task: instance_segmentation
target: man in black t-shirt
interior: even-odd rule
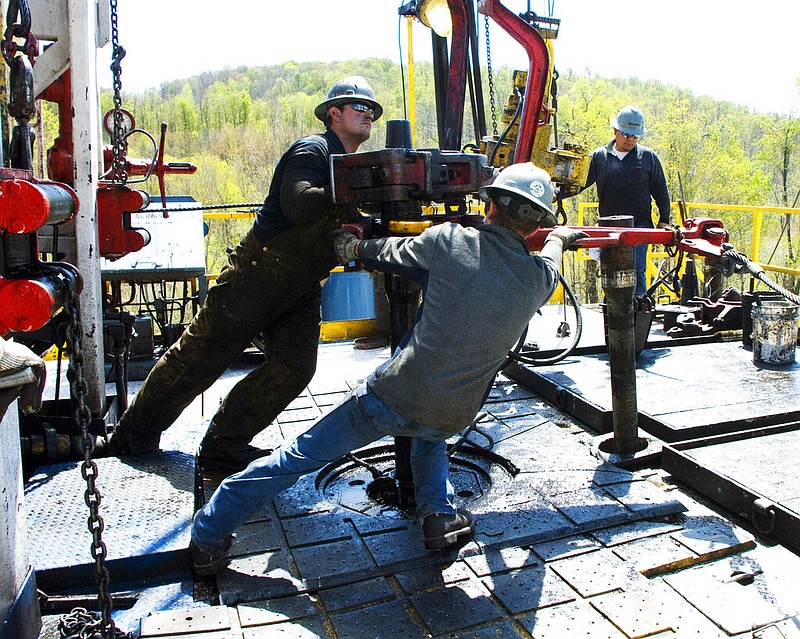
[[[205,469],[232,472],[246,467],[250,461],[270,452],[250,445],[252,438],[274,419],[308,385],[315,371],[319,336],[321,283],[337,264],[331,233],[357,214],[354,208],[333,205],[330,189],[329,155],[355,152],[370,136],[373,122],[384,112],[368,82],[360,76],[350,76],[333,84],[324,100],[315,108],[315,115],[325,124],[326,132],[305,137],[292,144],[276,165],[269,192],[252,228],[229,255],[228,262],[195,318],[174,345],[162,356],[119,421],[107,444],[110,452],[120,456],[158,451],[160,436],[198,395],[210,387],[258,335],[264,341],[265,361],[235,385],[221,403],[201,443],[198,460]]]

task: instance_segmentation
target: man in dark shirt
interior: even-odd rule
[[[315,372],[319,336],[321,283],[337,264],[331,233],[356,215],[354,208],[334,206],[330,192],[329,155],[355,152],[370,136],[373,122],[384,112],[365,78],[352,75],[333,84],[326,97],[315,109],[315,114],[326,126],[325,133],[306,136],[292,144],[277,164],[268,194],[253,226],[229,256],[228,263],[192,323],[159,360],[119,422],[107,445],[112,454],[138,454],[158,450],[160,436],[198,395],[210,387],[259,334],[264,343],[265,361],[232,388],[212,419],[200,446],[199,461],[206,470],[239,471],[254,459],[270,452],[249,445],[253,437],[271,423],[307,385]]]
[[[614,139],[606,145],[595,150],[592,154],[586,187],[596,183],[600,217],[616,215],[629,215],[634,217],[634,226],[653,228],[651,197],[655,201],[659,214],[658,229],[670,226],[670,198],[663,169],[659,159],[652,149],[638,144],[639,138],[645,134],[644,116],[636,106],[626,106],[610,122],[614,132]],[[635,296],[644,296],[647,288],[645,275],[648,245],[635,246],[637,278]]]

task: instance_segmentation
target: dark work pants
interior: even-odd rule
[[[145,448],[175,421],[190,403],[217,380],[260,332],[265,345],[265,362],[237,383],[225,398],[213,419],[203,443],[210,448],[243,446],[270,424],[309,383],[315,373],[320,321],[320,288],[318,279],[286,267],[256,238],[251,230],[233,251],[216,284],[210,288],[204,305],[176,343],[162,356],[121,418],[115,432],[116,441],[128,445],[134,454],[140,447]]]

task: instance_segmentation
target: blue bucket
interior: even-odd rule
[[[338,269],[331,272],[329,277],[322,289],[322,321],[341,321],[361,319],[370,319],[375,317],[374,289],[372,275],[366,271],[356,271],[346,272]]]

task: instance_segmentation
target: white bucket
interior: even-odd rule
[[[778,365],[795,363],[798,332],[798,305],[788,301],[765,300],[752,307],[751,315],[753,322],[752,342],[753,360]]]

